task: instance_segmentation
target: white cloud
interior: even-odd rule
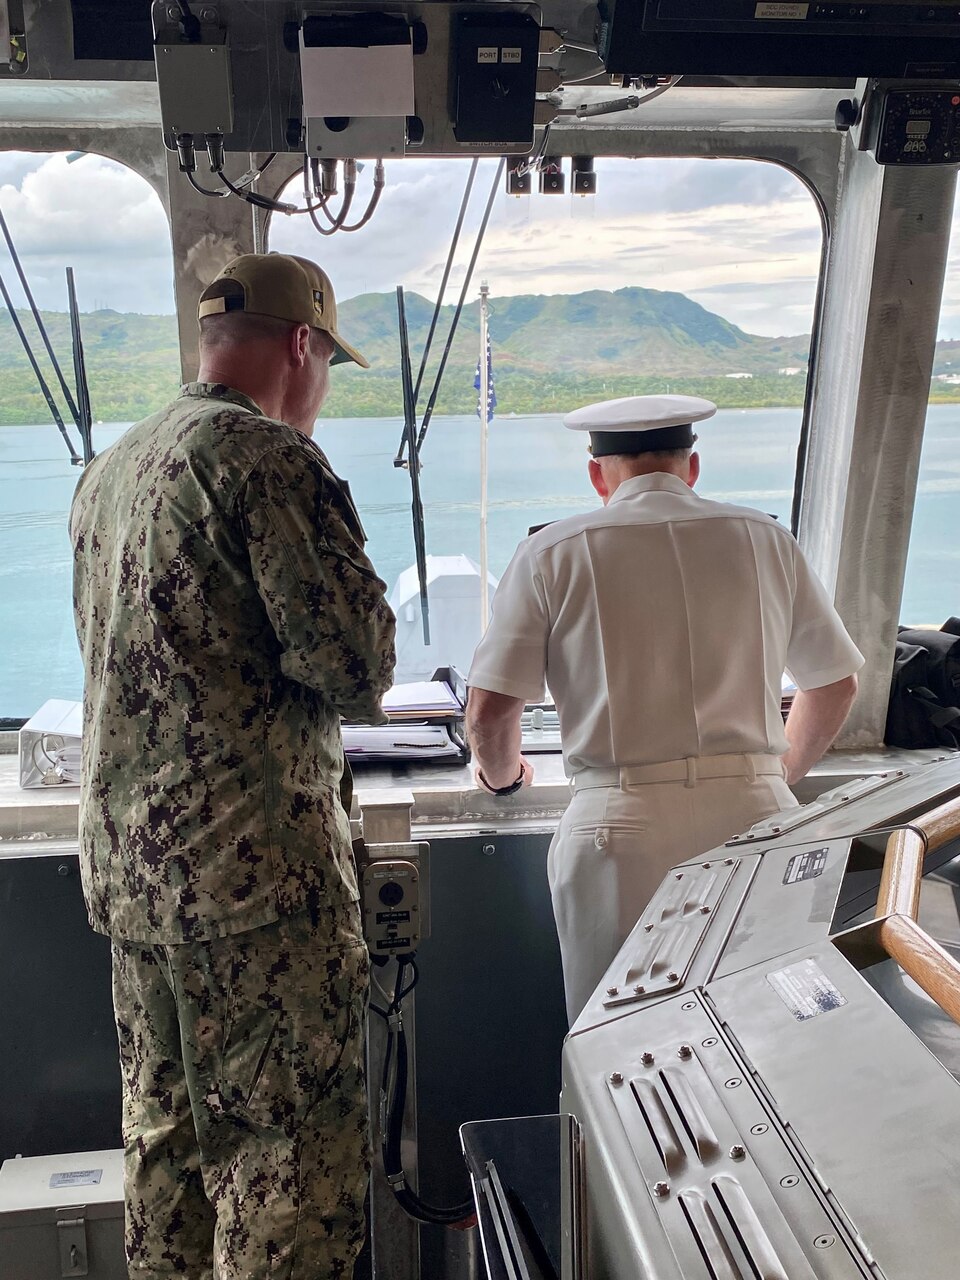
[[[474,285],[487,278],[494,294],[559,293],[637,286],[683,292],[750,331],[781,335],[810,329],[820,253],[820,223],[812,200],[798,180],[774,166],[745,161],[663,160],[597,160],[599,195],[586,199],[535,195],[519,201],[498,193],[475,274]],[[405,162],[389,167],[387,188],[372,222],[356,235],[331,237],[318,249],[316,234],[299,219],[273,219],[271,246],[318,257],[328,269],[342,297],[399,285],[433,297],[438,286],[468,167],[464,162]],[[481,163],[452,281],[461,281],[496,167],[491,160]],[[362,174],[357,195],[361,205],[366,193]],[[758,218],[757,200],[762,200],[763,217]]]
[[[473,284],[486,277],[495,294],[564,293],[635,285],[682,292],[750,332],[780,336],[809,331],[820,255],[820,225],[813,201],[796,177],[774,165],[742,160],[597,159],[598,195],[591,199],[539,196],[514,201],[499,190]],[[143,179],[116,163],[92,155],[68,165],[64,155],[43,156],[10,152],[0,154],[0,200],[40,306],[56,310],[65,308],[64,266],[75,267],[81,306],[105,305],[121,310],[156,312],[173,310],[172,259],[168,228],[159,199]],[[392,290],[398,283],[431,297],[436,294],[470,163],[461,160],[407,160],[387,165],[387,186],[373,220],[358,233],[320,239],[306,218],[273,217],[271,246],[315,256],[329,269],[341,297]],[[448,298],[456,298],[497,163],[481,161]],[[960,235],[951,244],[941,322],[943,336],[960,337]],[[355,208],[362,211],[371,187],[372,165],[360,177]],[[0,270],[15,289],[13,271],[0,251]],[[290,192],[299,203],[299,183]]]
[[[158,196],[143,178],[118,163],[91,154],[70,165],[63,154],[40,157],[17,157],[15,152],[0,169],[0,203],[33,293],[41,309],[64,310],[66,306],[65,266],[74,266],[80,305],[84,310],[103,305],[120,311],[165,312],[173,311],[172,252],[167,221]],[[13,270],[3,254],[0,267],[5,279],[15,280]]]

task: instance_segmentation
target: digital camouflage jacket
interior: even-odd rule
[[[74,606],[85,676],[80,842],[83,885],[92,926],[118,940],[171,944],[241,932],[309,907],[328,922],[331,940],[356,916],[357,891],[349,828],[338,790],[344,766],[339,719],[381,723],[380,699],[393,678],[395,622],[380,581],[363,550],[364,534],[347,489],[314,442],[286,424],[264,418],[252,400],[222,385],[189,384],[169,407],[138,424],[84,470],[69,517],[74,553]]]

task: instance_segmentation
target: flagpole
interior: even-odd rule
[[[485,632],[489,619],[487,524],[487,459],[489,396],[489,363],[487,355],[488,332],[487,327],[487,303],[489,291],[487,283],[483,282],[480,287],[480,353],[479,360],[480,380],[478,409],[480,420],[480,579],[481,629]]]

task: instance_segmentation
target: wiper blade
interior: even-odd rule
[[[416,436],[417,427],[415,403],[403,287],[397,285],[398,316],[400,345],[401,373],[404,411],[404,437],[408,450],[407,465],[411,480],[412,516],[420,599],[424,644],[429,646],[430,639],[424,514],[420,489],[420,472],[419,449]]]

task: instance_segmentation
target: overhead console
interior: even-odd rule
[[[921,3],[905,3],[901,0],[864,0],[858,3],[811,0],[600,0],[599,49],[608,72],[633,77],[666,75],[824,79],[866,77],[960,79],[960,5],[954,0],[925,0]]]

